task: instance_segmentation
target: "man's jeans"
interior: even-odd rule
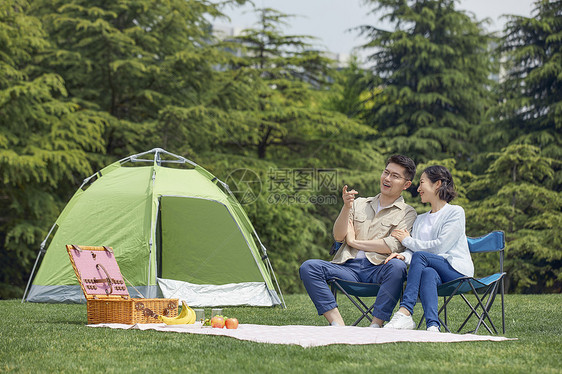
[[[337,307],[335,298],[326,282],[331,279],[338,278],[349,281],[381,284],[372,314],[382,320],[389,320],[393,310],[399,299],[406,276],[406,265],[402,260],[392,259],[386,264],[374,265],[366,258],[349,260],[343,264],[334,264],[327,261],[314,259],[305,261],[301,266],[299,272],[304,285],[317,310],[319,315]]]
[[[419,295],[425,315],[427,327],[440,325],[438,315],[438,300],[437,287],[442,284],[465,276],[456,271],[445,258],[435,254],[427,252],[420,251],[413,253],[411,262],[407,278],[407,283],[402,302],[400,306],[405,308],[412,314]]]

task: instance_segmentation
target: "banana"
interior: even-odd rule
[[[185,324],[194,324],[196,317],[194,310],[191,308],[182,300],[182,309],[180,313],[177,317],[166,317],[158,314],[158,319],[168,325]]]
[[[174,319],[183,319],[187,317],[189,307],[187,305],[183,300],[182,303],[182,309],[179,315],[175,317],[172,318]]]
[[[195,311],[191,308],[188,309],[190,309],[191,317],[189,324],[194,324],[196,321],[196,315]]]

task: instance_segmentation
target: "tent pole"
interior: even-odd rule
[[[267,263],[269,267],[270,271],[273,276],[275,283],[279,292],[280,297],[283,304],[283,308],[285,309],[287,308],[286,305],[283,294],[282,293],[276,276],[274,271],[273,270],[269,257],[266,257]]]
[[[179,163],[183,164],[187,163],[194,167],[199,166],[194,162],[181,156],[174,154],[165,150],[161,148],[154,148],[152,150],[129,156],[118,161],[122,164],[126,162],[151,162],[156,163],[161,166],[161,163]],[[162,160],[160,155],[164,154],[176,158],[176,160]],[[154,154],[153,160],[139,158],[148,154]]]
[[[39,251],[35,262],[31,273],[25,290],[23,295],[21,303],[24,303],[27,294],[30,286],[38,263],[42,253],[43,253],[43,249],[42,247]]]
[[[286,310],[286,306],[284,298],[275,273],[274,271],[268,255],[267,254],[267,250],[261,241],[254,228],[252,226],[253,232],[254,234],[259,243],[262,250],[263,256],[267,262],[268,269],[274,280],[282,302],[283,306]]]
[[[55,222],[50,229],[45,238],[42,242],[35,262],[31,273],[22,298],[22,303],[24,302],[33,278],[36,268],[41,256],[41,254],[46,252],[45,248],[46,244],[47,241],[57,224]]]
[[[258,241],[262,250],[263,256],[267,260],[267,264],[269,268],[269,271],[273,277],[278,291],[280,296],[283,303],[283,306],[286,310],[286,306],[284,298],[275,273],[274,271],[268,255],[267,254],[267,250],[261,241],[254,227],[252,225],[252,228],[254,235]]]
[[[154,238],[155,226],[155,219],[158,219],[151,213],[151,226],[150,230],[149,249],[149,261],[148,268],[147,289],[151,290],[150,289],[151,276],[152,266],[152,259]],[[156,175],[156,170],[153,165],[152,181],[151,206],[152,207],[154,200],[154,191]],[[158,201],[157,203],[156,216],[157,216],[158,212]],[[154,161],[156,165],[156,158],[158,153],[156,152],[155,159]],[[150,297],[154,297],[154,295],[150,295]],[[156,279],[154,284],[157,284]]]

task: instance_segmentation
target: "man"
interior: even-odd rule
[[[323,315],[332,326],[345,325],[337,306],[336,301],[326,282],[333,277],[351,281],[381,284],[375,304],[371,327],[382,327],[384,321],[388,321],[399,298],[406,276],[406,266],[404,262],[395,258],[385,263],[385,259],[392,253],[401,252],[405,249],[398,240],[391,236],[391,232],[396,229],[406,229],[410,232],[416,217],[415,209],[405,203],[401,193],[411,185],[416,171],[416,166],[410,158],[400,155],[396,155],[389,158],[380,179],[380,194],[374,197],[354,199],[357,191],[348,191],[344,185],[342,195],[344,204],[334,224],[333,235],[335,240],[343,243],[331,262],[320,260],[308,260],[300,266],[300,276],[309,295],[316,307],[319,315]]]

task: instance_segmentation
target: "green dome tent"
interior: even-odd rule
[[[158,148],[128,157],[112,164],[86,179],[61,213],[42,244],[23,299],[33,302],[86,302],[65,249],[66,244],[113,247],[117,262],[125,279],[130,283],[129,292],[132,297],[153,297],[180,298],[192,306],[214,306],[237,305],[269,306],[280,305],[283,298],[265,249],[246,214],[226,184],[193,162]],[[175,168],[163,166],[165,164],[189,164],[192,168]],[[42,255],[44,256],[36,275],[34,274]]]

